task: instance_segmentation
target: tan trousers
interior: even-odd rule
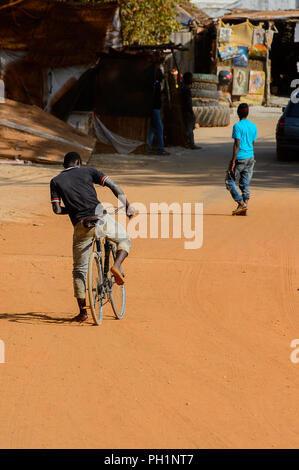
[[[131,241],[128,234],[122,225],[110,216],[107,214],[102,217],[104,224],[98,227],[89,229],[85,228],[82,222],[77,223],[74,228],[73,241],[73,275],[74,295],[76,298],[85,299],[86,295],[86,280],[90,253],[95,232],[97,229],[97,235],[104,236],[117,244],[117,250],[124,250],[129,254],[131,247]]]

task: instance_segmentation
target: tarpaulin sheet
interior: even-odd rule
[[[102,122],[98,117],[94,115],[93,117],[94,127],[95,133],[98,140],[103,143],[107,145],[112,145],[113,147],[118,153],[127,154],[131,153],[144,143],[136,140],[125,138],[114,133],[109,130]]]
[[[232,30],[231,35],[230,42],[235,44],[250,47],[248,48],[252,47],[253,39],[253,32],[255,28],[249,21],[247,21],[240,24],[230,26],[228,27]],[[220,19],[220,26],[224,28],[228,26],[223,23]]]

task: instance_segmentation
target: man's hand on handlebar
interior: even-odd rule
[[[134,216],[135,214],[135,208],[131,205],[129,204],[126,210],[126,215],[130,218]]]

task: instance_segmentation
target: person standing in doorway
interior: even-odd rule
[[[150,128],[148,145],[148,149],[149,153],[161,155],[170,155],[169,152],[165,151],[164,145],[163,126],[161,117],[162,97],[161,83],[162,83],[164,76],[162,70],[159,68],[156,73],[156,78],[154,86],[153,109],[152,111]],[[157,139],[157,152],[152,149],[153,142],[155,134]]]
[[[193,109],[192,100],[191,89],[193,81],[193,75],[190,71],[183,74],[183,81],[180,92],[181,98],[181,104],[183,121],[185,129],[186,136],[188,148],[200,150],[202,148],[196,145],[194,141],[194,131],[196,119],[194,113]]]
[[[239,122],[233,126],[232,138],[234,139],[233,156],[229,166],[226,178],[226,186],[234,200],[238,204],[237,208],[233,211],[233,215],[247,215],[248,204],[250,197],[250,191],[249,186],[253,175],[253,171],[255,163],[254,152],[254,145],[257,139],[257,126],[248,119],[249,108],[247,103],[241,103],[238,108],[237,112],[239,117]],[[241,191],[241,195],[236,184],[237,182]]]

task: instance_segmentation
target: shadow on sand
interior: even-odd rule
[[[0,314],[0,320],[6,320],[11,322],[22,323],[31,323],[29,324],[38,323],[42,323],[66,325],[80,325],[97,326],[93,323],[90,314],[88,320],[82,323],[73,322],[72,320],[75,315],[74,313],[67,315],[69,316],[60,317],[49,314],[38,312],[29,312],[25,313],[4,313]],[[111,320],[115,320],[114,315],[104,314],[103,321]]]

